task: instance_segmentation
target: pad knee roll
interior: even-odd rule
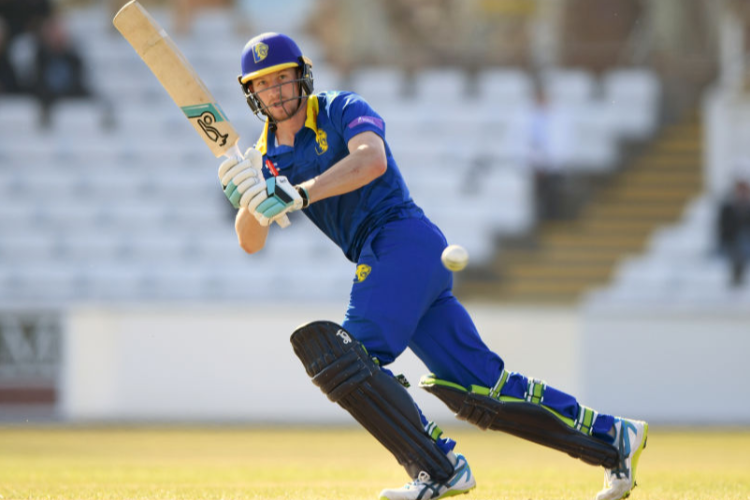
[[[440,399],[455,413],[457,418],[468,421],[484,430],[489,429],[502,431],[547,447],[562,451],[591,465],[602,465],[607,468],[615,468],[619,462],[619,453],[614,446],[570,427],[549,411],[540,405],[521,401],[517,402],[505,402],[486,395],[471,391],[459,385],[428,376],[420,380],[420,386]]]
[[[412,478],[416,478],[421,471],[426,471],[435,480],[445,480],[453,474],[453,467],[446,455],[429,436],[422,425],[417,407],[408,393],[394,378],[387,374],[369,357],[363,345],[341,327],[333,322],[319,321],[300,326],[290,337],[295,352],[302,362],[308,375],[330,400],[337,403],[346,410],[385,447],[391,452]]]

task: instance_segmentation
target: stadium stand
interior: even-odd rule
[[[730,265],[717,252],[715,230],[718,203],[709,195],[703,194],[690,202],[677,223],[660,228],[650,236],[647,248],[643,253],[625,260],[617,266],[612,283],[589,294],[585,299],[589,307],[610,307],[657,304],[689,307],[743,304],[750,304],[750,287],[747,283],[738,287],[731,287]]]
[[[49,130],[37,129],[35,101],[0,96],[0,159],[0,299],[5,302],[22,301],[61,304],[77,301],[202,300],[246,300],[273,299],[273,290],[288,282],[304,297],[313,288],[318,298],[345,297],[355,268],[298,213],[290,229],[276,232],[263,253],[247,257],[235,243],[231,211],[218,188],[215,171],[218,165],[139,58],[111,28],[106,9],[95,7],[71,11],[66,20],[89,65],[91,83],[99,99],[66,101],[54,108]],[[389,67],[363,67],[349,77],[352,89],[362,93],[386,119],[389,143],[416,200],[445,231],[450,241],[466,246],[476,267],[487,264],[500,249],[497,241],[527,233],[535,226],[533,180],[527,164],[528,114],[533,104],[534,84],[530,74],[514,68],[486,68],[471,85],[467,74],[455,68],[426,68],[415,73],[409,87],[405,72]],[[544,80],[573,125],[576,139],[566,163],[572,170],[610,172],[618,161],[618,142],[629,135],[643,138],[653,133],[657,119],[653,102],[659,98],[651,77],[635,71],[607,75],[601,83],[583,70],[552,72]],[[197,68],[243,136],[241,147],[251,146],[263,124],[249,112],[236,82],[237,54],[246,40],[233,29],[231,12],[219,11],[197,19],[191,37],[175,39]],[[316,88],[337,88],[345,79],[322,59],[315,62]],[[633,117],[624,128],[617,118],[622,111],[605,105],[608,101],[632,108]],[[156,17],[169,29],[170,17],[157,10]],[[311,41],[305,43],[313,53],[320,53]],[[641,103],[631,107],[631,98]]]

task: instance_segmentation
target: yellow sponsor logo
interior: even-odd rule
[[[369,275],[371,271],[371,266],[364,264],[359,264],[356,270],[356,278],[355,278],[357,282],[363,282]]]
[[[328,150],[327,133],[323,130],[318,130],[316,134],[316,141],[318,145],[316,149],[317,154],[320,155],[324,153]]]
[[[253,47],[253,52],[254,60],[257,64],[262,61],[267,57],[269,48],[267,44],[260,42]]]

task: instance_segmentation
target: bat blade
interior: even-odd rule
[[[136,0],[132,0],[123,6],[113,19],[113,24],[146,64],[185,115],[216,157],[226,155],[235,148],[239,139],[239,135],[197,73],[167,33],[156,21]]]
[[[216,157],[225,156],[241,159],[242,155],[238,147],[239,135],[193,67],[166,32],[137,0],[132,0],[123,6],[113,19],[114,26],[130,44],[189,120],[195,129]],[[285,215],[276,221],[284,228],[290,224],[288,217]]]

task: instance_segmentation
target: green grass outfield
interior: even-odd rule
[[[406,475],[394,459],[363,431],[357,428],[301,428],[205,427],[111,428],[30,427],[0,426],[0,496],[4,499],[268,499],[343,500],[376,499],[381,488],[399,486],[406,482]],[[667,429],[653,426],[638,470],[638,485],[631,498],[638,500],[750,500],[750,429],[730,430],[693,430]],[[483,432],[459,425],[449,429],[472,466],[479,485],[465,500],[591,499],[601,485],[602,471],[559,453],[495,432]]]

